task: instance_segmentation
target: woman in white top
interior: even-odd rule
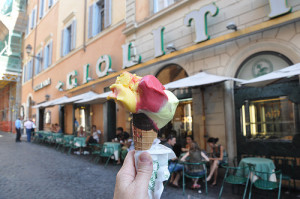
[[[96,130],[96,125],[92,125],[92,131],[91,135],[87,137],[86,142],[88,144],[96,143],[100,143],[101,130],[100,132],[100,130]]]

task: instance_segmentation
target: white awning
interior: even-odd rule
[[[42,107],[40,108],[50,107],[55,105],[55,103],[58,103],[67,99],[69,98],[65,96],[63,97],[49,101],[47,101],[43,103],[33,106],[32,108],[38,108]]]
[[[206,85],[218,83],[223,82],[229,80],[237,81],[239,82],[243,82],[244,80],[234,78],[230,77],[221,76],[205,73],[207,72],[201,72],[199,73],[198,73],[189,77],[184,78],[176,81],[171,82],[165,85],[164,85],[166,89],[172,89],[189,87],[193,87]]]
[[[53,104],[55,105],[59,105],[71,103],[81,100],[85,99],[89,99],[93,97],[98,95],[97,93],[90,91],[89,92],[78,95],[75,96],[64,100],[62,100],[56,103]]]
[[[300,63],[293,65],[276,71],[269,73],[265,75],[260,76],[256,78],[243,82],[242,85],[251,86],[265,86],[271,83],[284,78],[290,78],[297,75],[300,75]]]
[[[79,100],[81,101],[76,101],[76,103],[81,104],[81,103],[90,104],[103,103],[107,101],[107,99],[108,95],[112,93],[111,91],[103,93],[102,93],[95,96],[91,98],[87,99]]]

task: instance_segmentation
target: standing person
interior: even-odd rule
[[[24,125],[26,129],[27,138],[27,142],[31,142],[31,133],[33,130],[33,123],[29,118],[24,124]]]
[[[211,167],[209,176],[207,177],[207,181],[211,181],[210,180],[214,174],[214,180],[212,184],[210,185],[215,186],[217,182],[218,169],[219,165],[221,165],[225,163],[227,163],[227,154],[223,146],[222,146],[219,144],[218,146],[217,143],[219,139],[217,138],[210,137],[207,142],[208,142],[211,151],[210,151],[212,155],[213,156],[208,159],[212,161],[211,163]]]
[[[21,142],[20,138],[21,136],[21,121],[19,117],[18,117],[16,121],[15,121],[16,135],[16,142]]]
[[[74,121],[75,131],[78,131],[79,123],[75,117]]]

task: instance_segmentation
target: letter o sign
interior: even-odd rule
[[[108,55],[104,55],[100,57],[97,62],[96,67],[96,73],[98,77],[102,77],[106,75],[107,75],[108,71],[108,70],[111,66],[111,57]],[[105,68],[102,68],[103,63],[105,63]]]

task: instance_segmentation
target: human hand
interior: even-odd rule
[[[149,198],[148,195],[148,185],[152,174],[153,168],[153,164],[152,159],[149,153],[145,152],[141,153],[138,159],[137,171],[136,172],[134,156],[135,151],[129,151],[125,159],[124,163],[122,167],[118,173],[116,179],[116,183],[114,195],[114,199],[145,199]]]

